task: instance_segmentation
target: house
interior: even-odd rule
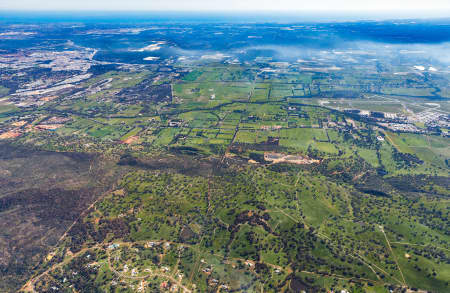
[[[110,245],[109,244],[108,249],[115,249],[119,247],[121,245],[119,244],[115,243]]]
[[[168,122],[168,126],[171,127],[178,127],[182,126],[182,124],[183,122],[179,120],[171,120]]]
[[[163,289],[161,290],[169,288],[169,286],[168,282],[165,281],[160,284],[160,289]]]

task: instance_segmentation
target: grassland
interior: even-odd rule
[[[6,104],[0,107],[0,117],[20,123],[12,127],[6,120],[1,124],[21,133],[12,143],[63,153],[97,153],[108,159],[110,171],[124,170],[112,189],[91,204],[61,237],[60,241],[35,263],[34,278],[30,278],[23,288],[44,292],[56,287],[64,291],[155,292],[172,289],[181,292],[283,292],[347,290],[351,292],[385,292],[416,288],[433,292],[447,292],[449,280],[448,189],[448,138],[439,135],[392,132],[369,120],[340,110],[350,108],[411,114],[439,107],[422,99],[412,102],[401,95],[427,95],[429,89],[412,89],[408,92],[386,89],[386,95],[341,99],[317,95],[337,90],[350,90],[345,85],[337,86],[315,74],[294,72],[263,79],[251,68],[235,65],[191,67],[168,84],[149,72],[110,72],[85,81],[79,88],[98,88],[95,94],[61,98],[24,112],[22,117],[14,116],[24,110]],[[289,163],[275,163],[264,160],[267,153],[292,156],[304,159]],[[163,84],[166,91],[152,91],[152,96],[131,95],[146,87],[153,89]],[[65,120],[54,132],[37,128],[52,122],[56,118]],[[344,76],[344,81],[356,83],[357,77]]]
[[[98,203],[92,213],[83,220],[83,226],[91,228],[71,233],[71,239],[58,253],[66,254],[63,268],[51,261],[45,264],[53,280],[61,284],[62,279],[70,280],[66,284],[76,284],[76,290],[83,290],[83,285],[96,281],[103,290],[118,290],[140,285],[138,280],[146,282],[150,288],[156,288],[165,280],[186,290],[208,291],[224,286],[232,290],[278,292],[286,289],[298,282],[309,287],[361,289],[367,292],[377,292],[405,285],[441,291],[446,289],[448,265],[445,260],[448,255],[448,236],[442,230],[425,228],[420,222],[426,219],[418,213],[408,214],[404,212],[408,198],[396,193],[389,198],[377,197],[355,191],[345,184],[333,183],[312,171],[292,168],[283,174],[263,167],[248,167],[238,170],[229,170],[221,175],[199,176],[168,172],[138,170],[125,176],[118,187],[119,192],[114,192]],[[423,198],[412,210],[425,206],[429,209],[437,205],[436,199]],[[81,279],[74,279],[70,272],[82,270],[80,264],[91,269],[89,274],[81,273]],[[432,221],[444,223],[439,216]],[[36,286],[45,286],[42,279]],[[282,281],[290,275],[290,282]]]

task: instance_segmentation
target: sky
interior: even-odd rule
[[[71,11],[75,10],[80,11],[92,10],[97,11],[212,11],[285,11],[289,12],[298,11],[326,11],[330,12],[357,11],[373,12],[388,11],[394,11],[403,12],[414,11],[418,15],[422,10],[425,14],[433,11],[442,16],[450,16],[450,0],[317,0],[313,1],[309,0],[0,0],[0,10],[11,10],[54,11],[54,10]]]

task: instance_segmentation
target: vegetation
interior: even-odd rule
[[[74,73],[45,70],[38,66],[11,78],[0,89],[0,242],[5,248],[0,254],[0,291],[14,292],[250,292],[448,292],[450,287],[449,166],[450,153],[447,122],[448,102],[445,97],[448,78],[444,75],[434,78],[432,73],[404,74],[398,62],[370,61],[353,54],[362,67],[330,64],[325,67],[305,67],[302,60],[290,64],[257,58],[247,62],[219,61],[220,56],[200,56],[196,61],[173,57],[149,64],[130,63],[98,64],[82,79],[52,95],[14,92],[25,84],[44,86],[47,79],[66,80]],[[124,50],[122,44],[116,58],[137,58],[142,62],[144,50]],[[329,60],[318,55],[309,61],[314,66]],[[97,58],[105,58],[108,50],[99,51]]]

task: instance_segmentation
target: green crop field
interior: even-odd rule
[[[13,75],[0,73],[5,86],[0,86],[0,180],[3,192],[0,196],[0,242],[5,247],[0,254],[0,292],[244,292],[438,292],[450,292],[449,179],[448,74],[440,70],[414,69],[406,52],[395,54],[390,51],[381,57],[371,49],[325,50],[315,53],[301,49],[303,57],[287,62],[277,61],[278,48],[260,46],[256,26],[244,26],[233,32],[231,24],[222,23],[209,27],[194,24],[188,31],[180,28],[160,31],[153,28],[115,30],[111,40],[125,41],[119,46],[98,51],[95,59],[82,59],[91,66],[80,79],[63,88],[48,89],[45,83],[68,84],[74,72],[38,67]],[[189,44],[193,27],[205,29],[203,36],[220,36],[211,33],[218,28],[240,40],[228,44],[230,57],[201,38]],[[321,32],[323,28],[281,26],[277,29],[261,24],[265,29],[274,31],[270,38],[282,38],[291,31],[300,39]],[[89,32],[93,48],[103,25]],[[134,38],[150,38],[124,50]],[[175,33],[173,41],[154,41]],[[190,46],[206,46],[190,53]],[[294,55],[296,50],[293,45],[286,52]],[[68,42],[66,50],[78,50]],[[396,52],[397,44],[385,48]],[[177,43],[178,34],[186,38]]]

